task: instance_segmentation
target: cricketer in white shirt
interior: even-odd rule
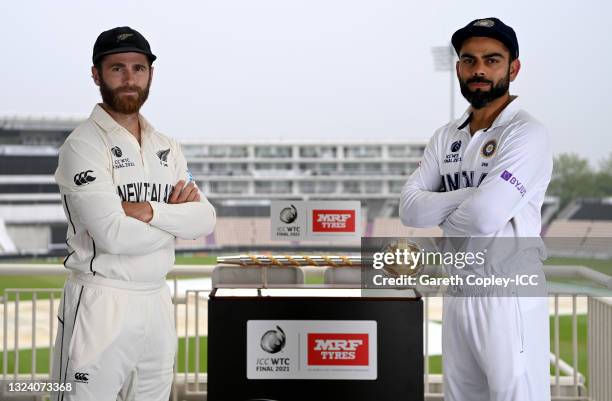
[[[194,239],[209,235],[217,222],[214,208],[196,186],[182,184],[193,181],[179,144],[156,130],[138,111],[146,100],[152,76],[154,56],[144,36],[129,27],[118,27],[101,33],[94,47],[92,75],[101,92],[104,102],[94,107],[90,117],[71,133],[60,150],[58,167],[55,174],[68,222],[67,241],[69,253],[64,263],[69,272],[58,314],[59,325],[53,357],[52,379],[69,384],[73,388],[51,394],[54,401],[100,401],[133,400],[167,401],[170,395],[177,341],[172,300],[165,278],[175,261],[174,246],[175,238]]]
[[[551,177],[552,159],[549,137],[544,127],[521,108],[517,97],[499,115],[490,128],[478,131],[471,137],[468,127],[470,112],[436,131],[426,148],[420,165],[407,181],[401,194],[400,215],[403,224],[412,227],[441,226],[445,236],[472,237],[539,237],[541,228],[541,209],[547,187]],[[473,296],[475,297],[445,297],[443,320],[443,357],[446,400],[467,401],[487,400],[537,401],[550,399],[548,370],[549,358],[548,317],[547,298]],[[497,239],[499,249],[505,246],[504,239]],[[490,273],[469,271],[483,276]]]
[[[61,394],[64,400],[102,400],[105,394],[117,394],[127,382],[135,394],[152,394],[150,400],[170,390],[176,343],[173,308],[165,278],[174,263],[175,238],[194,239],[210,234],[215,227],[215,210],[202,193],[199,201],[176,204],[166,204],[176,182],[191,179],[180,144],[158,132],[140,115],[141,144],[100,106],[96,104],[89,118],[72,132],[60,150],[59,164],[55,175],[68,221],[67,241],[69,253],[63,264],[71,273],[66,285],[59,316],[60,322],[56,344],[54,378],[75,382],[75,394]],[[149,224],[125,215],[121,201],[149,202],[153,210],[153,217]]]
[[[427,145],[419,166],[406,182],[401,195],[399,212],[402,223],[411,227],[441,227],[446,237],[466,237],[465,243],[495,244],[498,255],[488,254],[489,263],[483,267],[468,266],[464,270],[484,277],[497,269],[508,275],[514,270],[531,271],[543,277],[541,266],[545,253],[539,237],[541,229],[541,209],[552,171],[552,155],[549,136],[544,126],[521,108],[520,99],[508,96],[507,88],[505,94],[496,105],[502,109],[487,127],[472,130],[471,124],[475,111],[472,105],[463,116],[437,130]],[[459,296],[444,296],[442,335],[445,401],[550,401],[548,300],[546,296],[499,296],[466,286],[458,289]],[[467,48],[460,41],[455,49],[461,49],[458,73],[460,79],[475,83],[472,88],[494,87],[493,74],[510,75],[508,64],[508,49],[496,40],[488,38],[487,29],[507,29],[498,19],[475,20],[464,29],[466,38],[472,32],[478,32]],[[499,265],[498,260],[510,260],[503,253],[511,253],[515,248],[520,258],[507,266]],[[516,248],[512,243],[526,243],[531,249]],[[515,77],[520,65],[517,60],[512,65]]]

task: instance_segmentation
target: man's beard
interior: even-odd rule
[[[101,75],[100,77],[100,92],[104,103],[108,105],[115,112],[123,114],[133,114],[138,112],[147,99],[149,94],[149,89],[151,84],[151,80],[150,78],[145,89],[135,85],[129,86],[123,86],[113,89],[107,86]],[[137,92],[137,96],[120,96],[121,93],[126,91],[133,91]]]
[[[492,81],[491,81],[481,77],[474,77],[465,81],[459,78],[461,92],[464,97],[471,105],[475,109],[480,109],[484,107],[494,100],[504,95],[509,89],[510,77],[510,73],[508,69],[507,76],[499,81],[495,86]],[[491,85],[491,89],[488,91],[483,91],[479,88],[474,91],[469,90],[468,84],[477,82],[482,83],[487,83]]]

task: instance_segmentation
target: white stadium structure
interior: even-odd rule
[[[178,240],[177,250],[211,250],[229,248],[268,248],[280,245],[270,239],[270,199],[310,200],[315,199],[359,200],[362,204],[363,236],[439,236],[440,229],[416,229],[402,226],[398,218],[398,198],[406,178],[416,167],[425,147],[426,142],[291,142],[287,141],[238,143],[206,141],[182,141],[183,150],[195,180],[217,209],[219,220],[216,232],[208,237],[190,241]],[[58,148],[83,118],[63,117],[0,116],[0,254],[63,254],[65,247],[66,222],[53,176],[57,163]],[[586,256],[608,256],[611,252],[605,237],[612,237],[612,199],[578,200],[560,211],[556,198],[547,198],[543,209],[544,235],[550,238],[550,249],[561,254],[578,252]],[[302,243],[302,245],[324,246],[330,243]]]

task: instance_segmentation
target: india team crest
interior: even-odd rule
[[[497,146],[497,141],[494,139],[491,140],[486,142],[483,146],[481,150],[481,153],[483,157],[488,158],[492,157],[495,153]]]

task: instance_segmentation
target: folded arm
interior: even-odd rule
[[[184,239],[193,239],[208,235],[213,232],[216,222],[216,214],[214,208],[197,187],[193,181],[187,167],[187,163],[178,144],[175,141],[172,148],[176,155],[176,170],[178,173],[177,179],[179,182],[175,188],[170,198],[169,203],[153,202],[149,202],[153,210],[153,216],[149,224],[172,234],[177,237]],[[193,187],[187,186],[183,187],[180,181],[193,183]],[[185,193],[185,189],[189,191],[183,199],[182,194]],[[194,192],[196,196],[192,196]]]
[[[514,132],[499,147],[497,159],[490,172],[471,197],[467,199],[452,213],[441,226],[447,234],[473,236],[492,234],[500,230],[526,205],[538,188],[550,180],[552,168],[552,157],[548,134],[542,125],[535,123],[525,123]]]
[[[411,175],[404,186],[400,198],[399,213],[402,223],[407,226],[419,228],[437,226],[441,224],[461,203],[471,195],[473,188],[466,188],[450,192],[439,192],[442,182],[439,165],[437,147],[438,135],[434,135],[427,146],[419,166]]]
[[[111,168],[104,153],[105,147],[97,147],[87,142],[77,139],[70,139],[61,148],[58,167],[55,174],[55,178],[60,188],[61,193],[65,196],[68,217],[75,226],[83,227],[96,243],[96,246],[111,254],[122,254],[129,255],[146,254],[158,249],[175,238],[170,234],[126,215],[122,207],[121,199],[116,193],[116,189],[113,184]]]

